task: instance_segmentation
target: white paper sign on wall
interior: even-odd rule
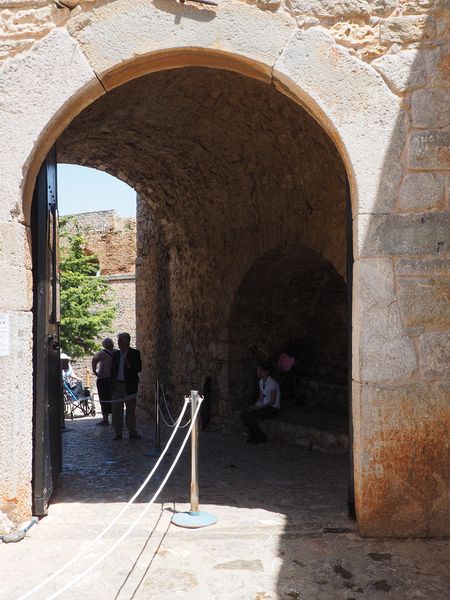
[[[10,347],[9,340],[10,336],[9,315],[4,313],[0,313],[0,356],[8,356],[10,353]]]

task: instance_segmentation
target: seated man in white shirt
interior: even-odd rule
[[[259,426],[257,421],[261,419],[270,419],[275,418],[279,415],[280,407],[280,389],[279,385],[275,379],[269,375],[269,366],[261,363],[257,368],[257,375],[259,379],[259,397],[258,401],[250,406],[242,415],[243,420],[249,432],[249,437],[246,443],[257,444],[267,442],[267,438]]]

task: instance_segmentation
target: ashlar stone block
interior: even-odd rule
[[[439,277],[435,279],[427,278],[401,279],[399,285],[399,301],[404,324],[408,326],[431,325],[435,327],[443,326],[444,327],[450,325],[450,278]]]
[[[22,7],[41,6],[50,4],[49,0],[0,0],[0,7],[1,9],[5,8]]]
[[[3,11],[0,14],[0,29],[2,32],[2,36],[19,37],[36,37],[44,35],[50,31],[54,26],[52,19],[52,11],[50,5],[40,8],[36,6],[30,7],[23,10]]]
[[[432,17],[426,15],[410,16],[405,16],[391,17],[383,21],[380,26],[380,41],[383,43],[409,43],[429,40],[436,37],[436,20]]]
[[[412,95],[411,101],[412,125],[415,128],[434,129],[447,127],[450,123],[450,94],[448,89],[442,88],[429,88],[416,91]]]
[[[424,58],[422,52],[417,50],[404,50],[394,54],[387,54],[375,60],[371,63],[380,73],[393,90],[398,94],[404,93],[413,89],[423,86],[426,80],[426,67]]]
[[[372,536],[408,537],[413,536],[445,536],[450,534],[450,506],[448,458],[450,447],[450,388],[440,385],[410,382],[399,385],[353,385],[353,410],[355,429],[355,487],[359,529],[361,535]]]
[[[32,292],[32,271],[22,266],[0,266],[0,280],[8,283],[0,286],[0,307],[4,310],[21,310],[26,311],[31,310],[33,301]]]
[[[395,9],[397,4],[397,0],[290,0],[290,6],[296,14],[307,15],[311,15],[317,17],[356,17],[367,16],[373,14],[387,14]]]
[[[402,183],[399,194],[399,207],[404,210],[424,210],[436,208],[444,203],[445,185],[445,180],[444,176],[433,173],[412,173],[407,175]]]
[[[403,215],[394,214],[388,215],[360,215],[355,220],[355,238],[357,242],[357,256],[364,257],[376,256],[435,255],[444,254],[450,251],[450,214],[447,210],[440,212],[418,213]]]
[[[17,222],[9,221],[7,222],[0,222],[0,267],[24,267],[31,270],[31,238],[30,229]]]
[[[403,14],[428,14],[443,11],[449,7],[448,0],[400,0],[400,5],[403,10]]]
[[[406,275],[419,275],[432,276],[445,275],[450,276],[450,261],[448,257],[444,256],[443,257],[433,258],[402,258],[397,261],[396,268],[396,273],[401,276]]]
[[[33,438],[32,399],[32,371],[33,367],[32,354],[32,330],[33,316],[31,312],[6,311],[2,306],[1,312],[7,312],[9,319],[9,355],[0,357],[0,386],[8,400],[2,408],[2,417],[0,421],[0,438],[2,442],[2,450],[0,454],[1,490],[4,509],[10,519],[17,524],[30,517],[31,511],[32,442]]]
[[[425,378],[429,380],[450,380],[450,333],[432,332],[434,333],[424,333],[420,338],[419,344],[420,360],[420,368]]]
[[[369,44],[376,46],[378,42],[379,34],[378,25],[373,26],[370,24],[356,22],[349,23],[345,20],[342,20],[332,26],[330,31],[336,41],[340,44],[349,47],[365,46]]]
[[[354,269],[353,342],[353,380],[363,382],[376,382],[407,380],[417,368],[417,360],[411,341],[404,331],[394,285],[393,261],[386,259],[356,260]]]
[[[414,133],[410,137],[408,160],[409,165],[411,169],[424,170],[450,170],[450,131],[439,130],[441,131],[431,131]]]
[[[443,85],[450,82],[450,44],[445,44],[447,45],[440,46],[434,49],[424,52],[425,61],[427,66],[427,74],[430,85]]]

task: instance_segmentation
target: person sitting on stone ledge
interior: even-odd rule
[[[276,380],[270,376],[270,366],[264,363],[257,366],[257,375],[259,379],[259,398],[257,402],[249,406],[242,414],[242,418],[249,432],[249,437],[246,443],[255,444],[267,442],[267,437],[263,432],[258,424],[258,420],[272,419],[278,417],[280,410],[280,387]]]

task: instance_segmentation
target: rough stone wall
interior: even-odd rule
[[[56,27],[63,25],[69,14],[68,9],[60,10],[54,1],[44,0],[0,0],[0,61],[27,50],[38,40],[45,36]]]
[[[86,233],[87,246],[87,250],[93,251],[98,256],[101,275],[108,276],[123,274],[131,274],[135,272],[136,252],[136,237],[135,222],[133,218],[132,228],[120,230],[116,229],[109,232],[103,233],[90,232]]]
[[[86,233],[94,232],[97,236],[99,232],[105,233],[118,229],[117,217],[114,210],[106,210],[104,211],[94,211],[83,213],[71,214],[66,227],[69,231],[74,229],[73,222],[75,224]]]

